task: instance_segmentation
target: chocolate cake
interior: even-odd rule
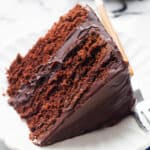
[[[8,93],[10,97],[9,102],[19,114],[21,118],[25,119],[30,130],[30,139],[36,144],[42,146],[47,145],[69,138],[83,134],[97,129],[114,125],[124,117],[130,114],[134,101],[132,90],[130,82],[130,77],[128,69],[128,62],[125,62],[122,57],[120,52],[110,36],[106,31],[104,27],[91,8],[77,5],[65,15],[56,23],[53,26],[44,37],[40,38],[34,46],[24,57],[19,54],[18,55],[11,65],[8,71],[8,83],[9,81]]]

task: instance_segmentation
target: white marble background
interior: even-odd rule
[[[63,14],[66,10],[77,2],[87,2],[92,5],[94,4],[92,0],[87,0],[89,1],[83,0],[0,0],[0,54],[5,53],[5,48],[15,42],[15,41],[27,36],[37,33],[37,39],[41,31],[47,30],[58,17]],[[144,1],[136,0],[128,0],[128,9],[119,17],[115,18],[111,16],[111,19],[121,38],[126,49],[128,49],[128,46],[126,46],[126,43],[131,43],[132,48],[130,47],[130,51],[135,46],[136,48],[136,41],[138,46],[138,44],[145,45],[140,47],[138,52],[143,51],[150,51],[150,45],[149,47],[150,39],[150,0],[142,0]],[[145,98],[150,98],[150,92],[146,92],[150,89],[150,80],[144,80],[145,72],[138,71],[138,69],[135,69],[135,74],[139,81],[138,87],[149,87],[147,88],[142,88]],[[106,0],[105,2],[107,7],[109,11],[109,15],[112,16],[114,15],[111,12],[112,10],[117,9],[122,6],[120,3],[114,0]],[[150,59],[150,56],[145,53],[141,56],[141,60],[134,58],[135,54],[130,53],[129,58],[131,61],[132,59],[131,63],[134,67],[138,60],[140,62]],[[150,71],[150,62],[146,66]],[[131,37],[133,37],[134,45],[132,45]],[[0,64],[2,63],[2,59],[0,55]],[[0,150],[4,150],[3,149],[0,145]],[[144,62],[143,64],[142,64],[144,69]],[[30,48],[32,44],[28,47]],[[128,55],[128,50],[127,53]]]

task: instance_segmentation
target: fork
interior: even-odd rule
[[[150,102],[146,100],[144,100],[144,99],[140,90],[141,89],[137,89],[136,91],[135,89],[134,96],[136,99],[136,103],[133,109],[134,116],[138,124],[144,131],[149,132],[150,132]]]
[[[135,118],[138,124],[141,128],[142,129],[147,132],[150,132],[150,102],[145,100],[144,99],[143,97],[140,89],[136,89],[134,93],[134,97],[136,98],[136,103],[132,111]],[[113,27],[110,20],[109,19],[106,8],[105,8],[103,0],[94,0],[96,5],[98,14],[107,31],[112,37],[115,42],[120,50],[120,51],[122,54],[124,60],[127,61],[128,61],[128,59],[124,51],[121,41],[120,41],[118,36]],[[133,71],[131,66],[129,66],[129,71],[131,76],[133,75]]]

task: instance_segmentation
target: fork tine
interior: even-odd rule
[[[150,124],[150,113],[148,109],[143,110],[142,112],[146,119],[149,124]]]
[[[136,110],[135,114],[135,118],[138,124],[144,131],[149,132],[150,132],[150,121],[146,115],[145,112],[137,110]]]
[[[134,115],[135,118],[139,126],[147,132],[150,132],[150,101],[144,100],[143,96],[140,89],[137,89],[134,93],[134,95],[136,99],[136,103],[133,109]]]

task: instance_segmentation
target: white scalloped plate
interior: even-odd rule
[[[133,117],[128,117],[118,124],[114,126],[109,128],[103,129],[90,133],[77,137],[46,147],[42,148],[34,145],[28,138],[29,131],[25,123],[19,119],[19,115],[7,104],[8,96],[2,96],[7,87],[6,73],[5,75],[6,70],[18,52],[24,55],[27,51],[34,43],[38,37],[44,34],[43,31],[38,34],[31,34],[27,36],[17,40],[12,44],[4,48],[4,50],[0,52],[0,139],[4,140],[8,147],[18,150],[41,150],[39,149],[48,150],[54,149],[57,150],[67,150],[65,149],[74,150],[89,150],[93,149],[97,150],[102,149],[109,150],[113,149],[118,150],[127,150],[125,149],[131,150],[136,149],[134,150],[142,149],[149,144],[150,146],[150,136],[142,131],[138,126],[135,121]],[[120,33],[121,38],[125,47],[128,57],[129,55],[130,62],[133,67],[135,75],[132,79],[133,87],[141,89],[145,99],[150,99],[150,91],[149,93],[150,85],[150,78],[149,80],[150,72],[150,51],[148,51],[150,47],[136,38],[124,33]]]

